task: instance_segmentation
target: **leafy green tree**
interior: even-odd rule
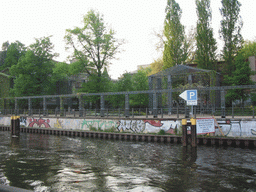
[[[140,70],[138,70],[138,72],[132,76],[132,81],[133,89],[136,91],[140,91],[147,90],[149,89],[148,84],[148,80],[147,71],[142,69]],[[148,94],[135,94],[130,96],[131,100],[131,106],[136,107],[147,107],[148,105],[149,97],[148,99]]]
[[[231,76],[232,74],[235,70],[234,64],[235,58],[242,45],[243,41],[243,39],[241,33],[241,29],[243,25],[243,23],[240,14],[239,16],[241,4],[238,0],[222,0],[222,7],[220,10],[222,16],[220,32],[220,35],[224,42],[223,55],[223,59],[225,60],[225,64],[224,71],[227,75]]]
[[[247,62],[242,53],[243,52],[239,52],[237,56],[235,58],[235,68],[236,70],[234,71],[232,76],[230,76],[226,75],[225,78],[228,84],[231,85],[235,86],[236,85],[249,85],[255,83],[251,80],[250,76],[253,74],[248,61]],[[226,101],[228,105],[231,105],[232,101],[239,100],[245,101],[248,97],[248,91],[247,91],[244,89],[235,89],[231,90],[228,90],[228,92],[226,95]]]
[[[18,41],[17,41],[13,43],[9,44],[6,52],[6,57],[4,61],[4,63],[1,67],[1,70],[8,68],[10,68],[12,66],[17,64],[19,59],[20,59],[20,57],[24,55],[26,51],[26,49],[25,45]]]
[[[251,56],[256,56],[256,40],[254,41],[246,41],[244,42],[242,47],[240,51],[240,52],[243,56],[246,60],[247,59]]]
[[[174,0],[168,0],[166,8],[166,16],[164,24],[164,34],[167,40],[165,42],[163,56],[164,65],[164,69],[174,66],[177,64],[181,64],[185,62],[187,58],[188,54],[187,49],[188,51],[188,44],[185,37],[185,32],[184,27],[181,23],[180,21],[182,12],[178,3]]]
[[[91,74],[88,78],[87,82],[83,83],[82,88],[77,92],[95,93],[100,92],[97,90],[100,90],[102,92],[110,92],[112,89],[112,85],[111,80],[106,69],[106,67],[100,77],[95,73],[91,73]],[[91,102],[95,104],[97,109],[98,108],[100,107],[98,101],[100,101],[100,97],[98,96],[89,96],[91,97],[87,97],[86,100]],[[97,82],[102,82],[100,83]]]
[[[152,75],[157,73],[163,70],[164,62],[163,63],[163,58],[159,58],[155,60],[153,60],[155,61],[150,64],[150,71],[148,75]]]
[[[9,45],[9,41],[7,41],[3,43],[2,46],[2,51],[0,51],[0,70],[4,69],[3,68],[3,66],[5,62],[7,51]]]
[[[103,20],[103,16],[96,12],[91,10],[83,17],[83,22],[84,26],[81,28],[77,27],[74,29],[67,29],[65,38],[67,45],[74,49],[73,58],[83,64],[86,72],[91,76],[97,75],[97,85],[95,84],[96,89],[93,91],[101,92],[100,87],[98,84],[101,83],[101,78],[104,67],[107,67],[110,63],[111,59],[115,58],[115,55],[118,51],[119,46],[121,45],[121,41],[118,40],[114,37],[115,33],[112,29],[108,30]]]
[[[36,95],[40,95],[47,94],[49,90],[49,85],[51,85],[51,81],[52,69],[54,66],[53,58],[58,54],[52,53],[54,46],[50,41],[50,37],[42,37],[44,38],[36,39],[36,43],[33,44],[28,47],[28,51],[19,59],[17,65],[11,66],[10,70],[10,74],[15,77],[14,82],[14,86],[12,90],[13,95],[17,97],[21,96]]]
[[[210,24],[212,16],[210,6],[210,0],[196,0],[197,12],[198,19],[197,24],[197,32],[196,36],[197,48],[196,53],[195,60],[198,65],[199,68],[214,70],[217,68],[215,66],[216,62],[216,49],[217,51],[216,41],[213,36],[213,30],[210,26]]]

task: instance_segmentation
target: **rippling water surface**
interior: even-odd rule
[[[10,138],[10,132],[0,132],[0,184],[13,186],[36,191],[118,191],[143,192],[174,191],[236,191],[256,191],[256,150],[236,148],[221,148],[200,146],[195,150],[188,148],[184,148],[180,145],[140,142],[113,141],[107,140],[73,137],[58,136],[22,133],[19,138]]]

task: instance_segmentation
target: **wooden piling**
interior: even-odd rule
[[[196,119],[192,118],[191,120],[190,118],[191,124],[191,146],[193,147],[197,147],[197,140],[196,125]]]
[[[182,141],[183,147],[186,147],[188,143],[187,134],[187,120],[186,119],[182,119]]]

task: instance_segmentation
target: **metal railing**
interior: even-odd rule
[[[128,112],[125,108],[116,108],[94,109],[69,109],[71,110],[65,109],[62,110],[58,109],[45,109],[47,110],[39,109],[30,109],[32,110],[24,109],[16,109],[18,110],[10,109],[5,109],[1,111],[0,115],[4,116],[5,115],[33,116],[63,117],[90,117],[119,118],[164,118],[162,119],[169,118],[173,118],[177,119],[193,117],[198,118],[202,117],[203,118],[214,116],[220,118],[255,118],[255,108],[250,106],[246,107],[229,107],[223,108],[192,106],[194,107],[188,107],[181,106],[183,107],[172,107],[171,113],[169,108],[156,108],[156,114],[153,114],[153,110],[149,108],[130,108]]]

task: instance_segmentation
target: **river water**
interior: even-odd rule
[[[13,186],[36,191],[95,191],[99,192],[104,191],[150,192],[171,191],[221,191],[225,192],[230,191],[256,191],[256,149],[227,148],[198,146],[197,149],[185,148],[180,145],[143,142],[117,141],[86,138],[46,135],[21,133],[20,138],[10,138],[10,132],[0,132],[0,184]]]

